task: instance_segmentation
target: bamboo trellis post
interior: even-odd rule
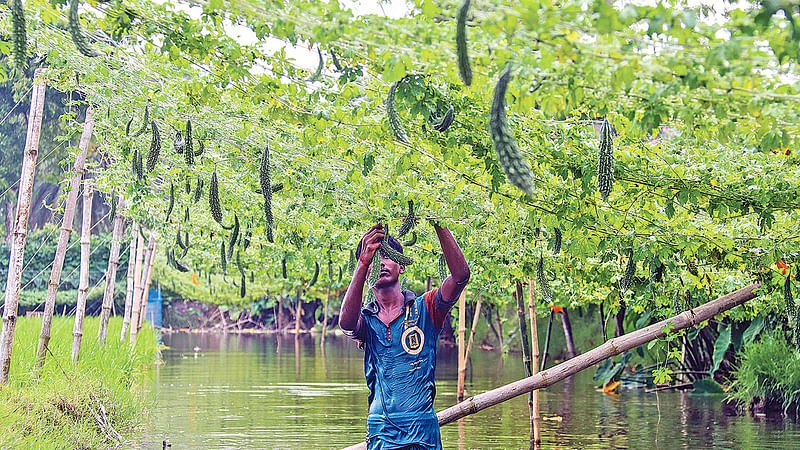
[[[143,299],[144,291],[144,284],[146,280],[145,266],[149,259],[151,252],[153,252],[155,243],[154,233],[151,232],[148,243],[147,250],[145,251],[142,260],[137,256],[135,279],[134,296],[131,314],[130,329],[130,345],[134,346],[136,342],[136,337],[138,333],[138,326],[140,314],[141,303]]]
[[[63,219],[56,251],[52,265],[45,302],[37,353],[37,360],[35,365],[37,369],[43,365],[46,358],[47,349],[51,336],[52,320],[55,310],[56,298],[60,283],[64,260],[72,231],[80,184],[85,171],[85,162],[92,136],[94,123],[93,109],[90,105],[86,111],[84,126],[80,140],[73,168],[73,173],[70,180],[70,190],[66,200]]]
[[[534,375],[539,372],[539,355],[538,332],[535,309],[535,282],[532,277],[529,281],[529,309],[531,326],[532,344],[532,370]],[[534,446],[538,448],[541,444],[541,421],[539,403],[539,390],[537,389],[532,391],[532,396],[531,400],[533,436]]]
[[[73,343],[71,356],[73,363],[78,363],[83,333],[83,325],[89,285],[89,267],[91,224],[93,191],[93,187],[91,181],[87,180],[84,182],[83,199],[83,213],[80,242],[81,253],[80,266],[80,277],[76,309],[73,332]]]
[[[472,326],[469,339],[467,345],[465,353],[465,359],[468,365],[477,325],[480,315],[482,300],[482,294],[479,294],[478,297],[473,318]]]
[[[330,299],[330,283],[326,290],[326,294],[324,308],[323,319],[321,339],[320,344],[324,345],[326,333],[328,314],[328,307]],[[328,281],[332,282],[332,278]]]
[[[531,376],[469,398],[464,401],[437,413],[439,425],[444,425],[531,391],[548,387],[570,376],[595,365],[600,362],[658,338],[665,336],[664,330],[668,323],[673,331],[678,331],[698,324],[720,313],[731,309],[756,297],[755,290],[761,287],[761,283],[754,283],[717,299],[675,316],[619,337],[612,338],[592,350]],[[366,444],[362,443],[346,448],[352,450],[366,448]]]
[[[108,265],[105,277],[106,283],[102,305],[100,322],[98,330],[98,338],[102,347],[104,347],[107,335],[108,323],[113,304],[117,270],[119,262],[120,243],[124,230],[125,222],[125,218],[122,212],[125,206],[123,197],[119,194],[118,206],[114,221],[112,236],[112,242],[109,257]]]
[[[530,338],[528,332],[528,320],[526,316],[526,311],[522,284],[520,280],[515,280],[515,294],[517,305],[517,310],[520,334],[519,332],[522,348],[522,360],[526,377],[532,376],[531,361]],[[533,394],[529,392],[529,416],[531,424],[531,431],[533,435]]]
[[[31,199],[34,181],[35,169],[39,151],[39,143],[46,86],[42,76],[45,69],[37,69],[34,74],[27,133],[18,191],[17,208],[14,223],[14,231],[9,260],[2,327],[0,334],[0,385],[5,384],[8,380],[17,314],[24,258],[24,251],[27,235]]]
[[[139,231],[139,225],[134,222],[131,233],[131,241],[129,247],[129,259],[126,280],[127,280],[126,295],[123,317],[123,323],[121,332],[120,341],[123,342],[128,334],[134,290],[134,274],[137,255],[137,248],[143,244],[140,243],[141,237]]]
[[[458,363],[457,386],[457,401],[459,402],[463,401],[465,386],[466,360],[466,349],[465,336],[466,326],[465,322],[466,296],[466,287],[461,293],[459,298],[458,329]]]
[[[150,252],[148,264],[144,266],[143,271],[146,270],[146,276],[144,284],[143,283],[144,288],[142,300],[140,308],[139,321],[137,325],[137,332],[142,326],[145,317],[147,305],[149,298],[149,292],[152,279],[153,268],[157,251],[158,243],[154,241],[153,250]]]

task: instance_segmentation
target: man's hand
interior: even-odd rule
[[[385,236],[385,232],[382,224],[376,224],[368,230],[361,240],[361,252],[359,256],[359,261],[363,264],[368,265],[370,264],[375,252],[381,247],[381,242]]]

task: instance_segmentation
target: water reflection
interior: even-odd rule
[[[149,384],[158,404],[152,415],[153,421],[145,436],[130,447],[160,449],[164,440],[179,448],[337,448],[363,441],[365,434],[367,392],[363,374],[363,353],[347,339],[328,334],[322,346],[319,337],[308,335],[243,335],[165,334],[164,365],[154,367]],[[718,397],[703,397],[674,392],[654,394],[623,390],[619,396],[608,396],[594,390],[591,371],[577,375],[540,392],[541,431],[543,448],[686,448],[717,447],[734,448],[795,447],[800,440],[800,426],[787,421],[757,421],[748,417],[724,415]],[[524,448],[530,446],[530,424],[526,394],[442,428],[444,448]],[[466,389],[470,396],[520,378],[525,373],[518,358],[510,357],[505,361],[496,353],[473,350]],[[436,410],[441,410],[456,403],[457,356],[454,349],[441,348],[438,354]]]

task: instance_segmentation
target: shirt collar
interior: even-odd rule
[[[373,315],[377,315],[380,310],[380,307],[377,300],[373,300],[362,307],[362,313],[367,313]],[[406,306],[413,302],[417,297],[413,291],[409,290],[403,290],[402,293],[404,296],[404,306]]]

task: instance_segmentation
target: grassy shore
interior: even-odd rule
[[[132,350],[127,342],[119,343],[122,321],[120,317],[111,317],[106,346],[102,349],[96,339],[99,321],[98,317],[86,317],[80,360],[76,365],[71,362],[73,318],[53,317],[51,352],[44,367],[35,375],[34,365],[41,319],[22,317],[17,324],[9,384],[0,388],[0,448],[107,448],[117,445],[117,432],[123,439],[145,424],[149,400],[141,388],[144,373],[155,361],[157,350],[156,332],[146,323],[138,335],[136,347]]]

